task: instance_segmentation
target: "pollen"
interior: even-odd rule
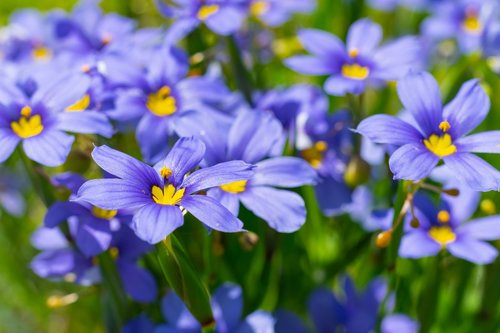
[[[317,168],[321,165],[324,155],[328,148],[328,144],[324,141],[321,140],[316,142],[313,146],[302,151],[302,156],[312,167]]]
[[[197,14],[197,18],[202,21],[206,20],[208,18],[218,12],[220,8],[219,5],[215,4],[211,5],[205,5],[200,8]]]
[[[346,64],[342,66],[342,70],[341,71],[343,76],[347,78],[358,80],[363,80],[367,78],[369,74],[370,71],[368,67],[362,66],[358,64]]]
[[[447,121],[442,121],[439,125],[439,129],[440,129],[444,132],[446,132],[450,130],[451,126],[449,122]]]
[[[101,39],[101,41],[103,45],[107,45],[111,43],[113,39],[111,35],[107,34],[105,34]]]
[[[173,173],[171,169],[167,167],[162,167],[160,170],[160,175],[161,177],[166,179],[170,177],[172,174]]]
[[[430,151],[436,155],[441,158],[456,153],[457,150],[456,146],[452,144],[452,140],[450,134],[444,134],[443,136],[439,136],[432,134],[429,138],[423,141],[426,148]]]
[[[456,235],[453,231],[449,226],[433,226],[428,232],[429,236],[443,247],[444,247],[448,244],[454,242],[456,239]]]
[[[220,187],[223,191],[231,193],[241,193],[245,191],[246,189],[247,180],[239,180],[241,181],[237,181],[222,185]]]
[[[66,108],[66,111],[74,112],[83,111],[87,109],[89,107],[90,103],[90,96],[87,94],[85,94],[84,97],[74,103]]]
[[[177,108],[176,103],[176,99],[170,94],[172,93],[171,88],[167,86],[162,86],[157,92],[149,94],[147,100],[146,105],[150,112],[157,116],[162,117],[171,115],[176,112]]]
[[[21,109],[20,113],[21,117],[18,121],[14,121],[9,124],[13,132],[21,138],[23,139],[33,137],[39,135],[43,131],[44,127],[42,124],[42,120],[40,115],[32,115],[32,110],[30,106],[26,106]]]
[[[266,1],[254,1],[250,6],[250,13],[254,16],[260,16],[264,14],[268,11],[270,6],[268,2]]]
[[[35,47],[32,51],[32,55],[34,59],[39,60],[45,60],[50,58],[52,54],[50,49],[42,46],[37,46],[39,47]]]
[[[182,199],[184,195],[185,190],[184,188],[177,190],[173,185],[169,184],[164,186],[163,190],[157,186],[153,186],[151,192],[152,190],[152,197],[155,203],[162,205],[175,205],[179,203]]]
[[[485,199],[480,202],[480,208],[483,213],[490,215],[492,215],[496,213],[496,206],[494,202],[490,199]]]
[[[116,260],[119,256],[120,252],[118,248],[116,247],[111,247],[109,250],[110,256],[111,254],[112,259]]]
[[[350,49],[348,53],[349,55],[349,57],[354,58],[356,58],[359,54],[359,53],[358,49],[354,48],[353,48],[351,49]]]
[[[464,19],[462,23],[462,26],[464,30],[470,33],[479,33],[482,29],[482,25],[476,12],[474,11],[471,11],[467,12]]]
[[[442,223],[448,223],[450,220],[450,216],[449,212],[445,210],[442,210],[438,212],[437,217],[438,221]]]
[[[97,207],[93,207],[92,210],[92,214],[96,217],[102,219],[109,220],[116,216],[117,215],[117,211],[115,210],[107,210]]]

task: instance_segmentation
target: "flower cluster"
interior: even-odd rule
[[[98,0],[80,0],[71,11],[17,10],[0,33],[0,234],[0,265],[17,266],[1,257],[31,232],[31,242],[36,251],[29,266],[36,276],[52,281],[58,292],[47,291],[48,308],[64,307],[87,297],[101,296],[106,328],[111,332],[252,333],[367,332],[404,333],[455,330],[457,311],[472,322],[461,326],[491,333],[500,317],[490,309],[498,306],[498,247],[500,220],[496,206],[500,189],[499,132],[500,8],[497,0],[378,0],[362,1],[269,0],[156,0],[147,5],[132,1],[129,9],[139,20],[101,10]],[[474,265],[497,265],[480,273]],[[44,282],[34,276],[29,288]],[[151,27],[154,18],[165,25]],[[438,289],[449,280],[446,291]],[[482,317],[485,324],[472,323]]]

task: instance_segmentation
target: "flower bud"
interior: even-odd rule
[[[458,189],[454,188],[452,189],[443,190],[443,194],[444,193],[451,196],[455,197],[459,195],[460,193]]]
[[[376,242],[376,246],[380,248],[384,248],[388,246],[390,243],[392,239],[392,230],[387,230],[382,232],[381,232],[377,235]]]
[[[368,163],[358,156],[354,156],[350,161],[346,168],[344,175],[344,180],[348,186],[353,188],[362,184],[368,181],[370,177],[370,167]]]
[[[252,232],[246,232],[241,235],[239,239],[240,244],[243,249],[247,251],[251,251],[256,245],[258,243],[259,239],[258,235]]]
[[[416,217],[412,217],[411,221],[410,222],[410,226],[413,228],[418,228],[420,226],[420,222],[419,221]]]

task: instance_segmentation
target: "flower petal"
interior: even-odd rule
[[[138,237],[151,244],[156,244],[164,239],[177,228],[183,225],[184,221],[184,218],[179,207],[175,206],[152,204],[148,204],[139,209],[134,215],[133,219],[132,228]]]
[[[199,165],[205,154],[205,144],[200,140],[193,137],[188,138],[184,137],[178,140],[165,159],[163,165],[171,170],[175,185],[180,185],[187,173]]]
[[[399,250],[399,256],[406,258],[418,258],[437,255],[441,249],[441,246],[427,235],[424,231],[420,230],[416,230],[418,231],[413,231],[403,236]]]
[[[361,19],[352,24],[348,31],[347,40],[347,49],[350,50],[356,49],[358,51],[362,54],[368,54],[374,51],[380,42],[383,36],[382,28],[377,24],[368,19]]]
[[[416,321],[405,315],[399,314],[393,314],[384,317],[381,324],[381,333],[402,333],[400,332],[409,333],[417,333],[419,330],[419,323]]]
[[[462,225],[457,228],[457,233],[462,234],[469,237],[480,240],[495,240],[500,239],[500,216],[498,215],[480,218],[473,220]]]
[[[128,209],[135,209],[153,202],[149,194],[145,193],[144,189],[135,183],[119,179],[99,179],[88,181],[81,186],[75,201],[84,201],[101,208],[109,210]]]
[[[253,166],[242,161],[230,161],[228,162],[220,163],[211,167],[203,168],[196,171],[189,175],[184,181],[181,186],[186,188],[185,195],[200,191],[206,189],[242,180],[248,180],[253,174]]]
[[[307,309],[317,332],[335,332],[339,325],[343,322],[344,310],[342,306],[331,291],[325,288],[319,288],[312,293],[308,301]]]
[[[149,271],[139,267],[134,263],[123,260],[117,260],[117,268],[121,278],[125,291],[135,300],[139,302],[152,302],[156,299],[157,293],[157,286],[154,278]]]
[[[79,216],[89,214],[89,210],[83,206],[77,203],[71,202],[56,202],[50,206],[44,218],[44,223],[45,227],[52,228],[66,221],[69,217],[74,216]]]
[[[324,85],[324,88],[327,93],[334,96],[343,96],[349,93],[357,95],[363,93],[366,87],[366,80],[359,80],[343,77],[345,76],[335,74],[327,79]]]
[[[76,242],[82,253],[88,257],[97,255],[108,249],[111,243],[112,235],[109,222],[101,219],[94,218],[90,216],[79,218],[76,236]]]
[[[318,177],[316,172],[305,160],[295,157],[275,157],[260,162],[256,164],[255,174],[251,180],[252,186],[263,185],[282,187],[297,187],[305,185],[310,185],[315,183]]]
[[[224,232],[238,232],[242,231],[243,223],[223,206],[217,201],[210,197],[199,195],[192,195],[190,196],[184,197],[180,204],[184,207],[195,217],[204,224],[213,229]]]
[[[460,139],[456,142],[457,148],[460,152],[488,153],[500,153],[500,131],[488,131],[486,132],[474,134]]]
[[[413,142],[421,141],[423,136],[411,125],[393,116],[378,114],[364,119],[358,126],[356,130],[358,132],[372,141],[376,143],[389,144],[400,146]]]
[[[151,186],[155,184],[160,184],[161,180],[158,173],[150,166],[126,154],[111,148],[104,145],[93,149],[92,156],[95,162],[105,171],[115,176],[130,182],[139,184],[150,190]]]
[[[280,232],[293,232],[299,229],[305,223],[306,213],[304,202],[301,196],[293,192],[284,190],[280,190],[264,186],[250,187],[244,192],[240,194],[240,199],[244,205],[257,216],[264,220],[274,229]]]
[[[450,155],[443,158],[444,162],[455,176],[458,181],[476,191],[498,191],[500,188],[500,172],[482,159],[474,155],[467,153],[455,153],[457,154]]]
[[[306,50],[312,54],[321,56],[330,57],[336,54],[341,54],[345,53],[345,48],[343,42],[336,36],[329,33],[325,31],[313,29],[303,29],[298,32],[298,36],[303,47]]]
[[[140,120],[136,130],[136,137],[140,147],[143,158],[147,163],[156,163],[167,155],[169,149],[168,140],[170,136],[169,125],[169,120],[171,119],[156,116],[152,114],[145,114]]]
[[[40,135],[28,138],[23,140],[23,148],[27,156],[32,160],[46,166],[53,167],[62,165],[65,161],[70,152],[74,137],[66,134],[66,133],[56,130],[48,130],[41,133]]]
[[[173,325],[177,329],[173,332],[178,332],[178,330],[185,330],[189,332],[199,330],[201,329],[201,326],[188,310],[186,306],[174,291],[170,291],[162,300],[161,305],[162,313],[165,318],[169,324]]]
[[[284,64],[289,68],[299,73],[307,75],[326,75],[334,73],[336,71],[334,63],[332,60],[327,59],[315,56],[299,55],[300,56],[295,56],[285,59]]]
[[[222,332],[235,332],[239,323],[243,309],[243,299],[241,286],[231,283],[225,283],[216,289],[212,297],[212,308],[214,313],[214,317],[217,323],[218,330]]]
[[[0,129],[0,163],[1,163],[8,159],[14,151],[20,140],[20,138],[13,134],[10,130],[4,129]]]
[[[271,313],[261,310],[257,310],[247,316],[239,327],[236,333],[274,333],[275,320],[271,314]]]
[[[83,73],[74,74],[73,72],[69,74],[60,75],[49,83],[42,85],[41,86],[32,97],[32,103],[42,102],[48,109],[54,112],[61,112],[82,98],[88,90],[90,86],[90,78]]]
[[[224,191],[219,188],[212,188],[207,191],[207,195],[215,200],[225,207],[235,216],[239,216],[239,210],[240,204],[239,200],[238,195]]]
[[[389,161],[389,165],[395,179],[400,179],[418,181],[428,176],[439,161],[439,157],[429,151],[420,143],[409,143],[397,149],[391,156]]]
[[[84,111],[80,112],[63,112],[58,115],[58,119],[57,128],[64,131],[87,134],[98,134],[108,138],[112,136],[114,132],[113,128],[106,115],[96,111]]]
[[[444,119],[448,120],[451,125],[449,132],[455,139],[465,135],[475,128],[484,120],[488,113],[490,108],[490,99],[482,87],[477,79],[472,79],[464,83],[457,95],[452,101],[445,106],[443,114]]]
[[[439,125],[442,120],[442,105],[439,87],[436,81],[432,75],[423,71],[422,73],[410,73],[397,83],[397,89],[399,97],[405,109],[411,113],[424,136],[427,137],[434,133],[440,133]]]
[[[459,237],[456,241],[448,245],[449,252],[455,256],[474,263],[479,264],[488,264],[494,261],[498,254],[498,250],[489,244],[485,242],[476,240],[468,237]]]

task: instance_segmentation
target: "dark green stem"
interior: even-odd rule
[[[236,83],[239,89],[242,93],[248,103],[253,106],[252,94],[254,85],[253,83],[253,79],[250,73],[247,68],[246,68],[242,58],[241,52],[233,36],[227,38],[227,43],[228,51],[230,56],[232,69],[235,76]]]

